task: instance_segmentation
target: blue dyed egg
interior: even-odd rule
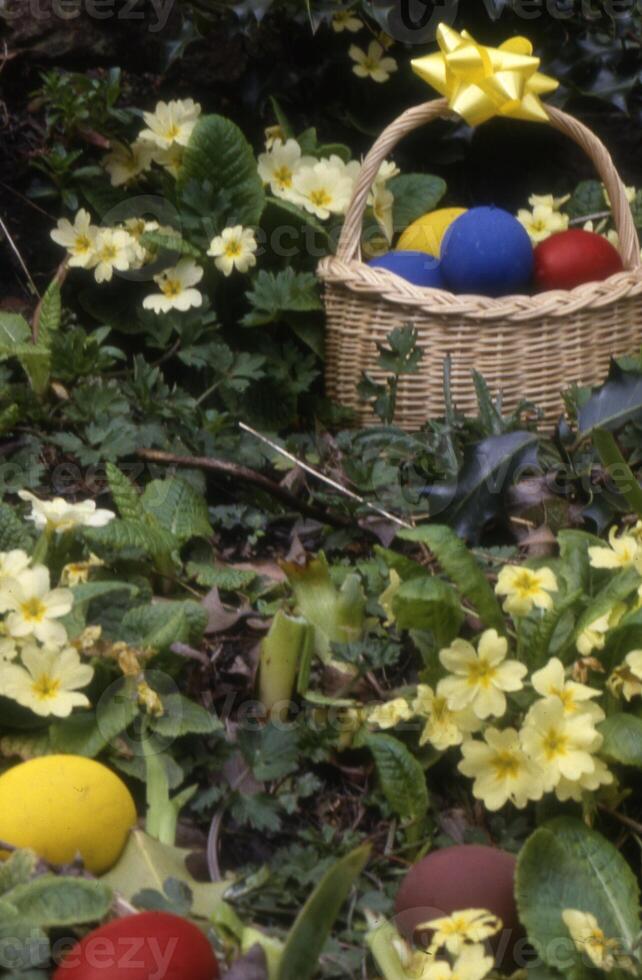
[[[400,250],[389,252],[373,259],[368,262],[371,267],[384,268],[418,286],[445,289],[439,260],[423,251]]]
[[[534,261],[532,244],[526,231],[513,215],[502,209],[491,206],[483,206],[470,209],[454,221],[448,230],[441,247],[441,273],[446,286],[454,293],[473,294],[497,297],[528,292],[533,273]]]

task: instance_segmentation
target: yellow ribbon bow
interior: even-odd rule
[[[515,37],[494,48],[477,43],[467,31],[459,32],[442,23],[436,31],[440,52],[412,60],[411,64],[414,71],[447,98],[450,107],[473,127],[497,115],[547,123],[548,116],[540,99],[541,95],[554,91],[559,85],[557,80],[538,71],[540,59],[532,55],[533,46],[526,37]]]

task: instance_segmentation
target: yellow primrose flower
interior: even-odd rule
[[[587,711],[571,715],[566,714],[563,704],[558,699],[545,699],[537,702],[530,708],[520,734],[521,743],[526,753],[542,771],[545,791],[553,789],[562,776],[572,782],[577,781],[585,774],[594,773],[595,763],[592,753],[598,750],[602,742],[602,736],[596,731],[593,718]]]
[[[525,209],[519,209],[516,220],[524,227],[533,243],[538,243],[557,233],[566,230],[569,224],[569,216],[561,213],[547,204],[537,204],[532,211]]]
[[[51,500],[41,500],[29,491],[21,490],[17,493],[20,499],[31,504],[32,510],[26,519],[33,522],[38,530],[47,530],[62,533],[81,526],[92,527],[103,527],[116,517],[115,513],[109,510],[97,508],[95,501],[89,499],[75,503],[71,503],[60,497],[56,497]]]
[[[21,549],[15,549],[5,552],[0,552],[0,592],[11,582],[30,566],[31,560],[27,553]]]
[[[526,666],[514,660],[506,660],[507,640],[499,635],[495,629],[485,630],[480,638],[477,651],[466,640],[456,639],[449,648],[441,650],[439,655],[441,663],[452,675],[442,679],[439,686],[440,694],[446,697],[449,709],[458,711],[470,706],[478,718],[485,719],[491,716],[501,717],[506,709],[505,692],[514,692],[523,688],[522,680],[527,671]]]
[[[483,980],[493,968],[494,960],[492,956],[487,955],[484,946],[476,944],[465,945],[460,954],[452,965],[444,960],[429,958],[422,973],[418,975],[418,980]]]
[[[60,645],[64,644],[67,638],[66,629],[57,620],[67,614],[73,606],[73,595],[70,590],[62,588],[51,590],[49,569],[42,565],[37,565],[24,571],[0,592],[0,611],[8,612],[5,621],[5,626],[9,635],[20,640],[33,637],[45,644]]]
[[[14,660],[18,654],[18,646],[16,640],[11,637],[0,637],[0,669],[4,662]]]
[[[458,955],[464,948],[467,943],[482,943],[488,938],[498,933],[502,928],[502,921],[487,910],[473,908],[454,912],[449,916],[433,919],[417,926],[415,931],[429,930],[434,932],[430,945],[432,949],[437,950],[443,947],[452,955]]]
[[[394,624],[395,620],[393,605],[394,598],[401,585],[402,581],[399,575],[395,569],[390,569],[389,576],[389,583],[386,589],[382,592],[378,598],[379,605],[384,609],[387,618],[384,622],[384,626],[390,626]]]
[[[595,650],[602,650],[605,644],[608,631],[616,625],[627,611],[625,603],[615,603],[611,610],[593,620],[579,635],[576,642],[577,651],[583,656],[587,657]]]
[[[523,566],[507,565],[501,569],[494,591],[499,595],[506,597],[503,607],[505,611],[514,616],[525,616],[535,607],[549,610],[553,605],[553,600],[550,593],[558,590],[557,580],[552,570],[546,567],[535,570]]]
[[[523,750],[518,732],[512,727],[502,731],[490,726],[484,733],[484,741],[470,739],[462,744],[462,759],[457,767],[463,774],[474,779],[473,795],[482,801],[488,810],[497,811],[509,801],[519,809],[524,808],[529,800],[541,799],[544,790],[541,772],[536,764]]]
[[[572,909],[565,909],[562,913],[562,918],[577,949],[588,956],[591,961],[597,968],[609,973],[616,966],[616,954],[619,949],[618,941],[606,937],[595,916],[590,913]]]
[[[256,257],[257,245],[254,230],[238,225],[224,228],[220,235],[212,239],[207,254],[215,259],[214,263],[217,269],[227,277],[236,269],[243,274],[256,264]]]
[[[584,793],[595,793],[601,786],[614,784],[614,775],[600,758],[594,757],[595,770],[591,773],[585,773],[577,780],[571,781],[562,776],[554,789],[555,794],[560,802],[572,800],[581,804]]]
[[[184,147],[178,143],[174,143],[165,148],[154,147],[153,161],[163,168],[174,177],[177,177],[181,169],[184,157]]]
[[[642,650],[633,650],[627,654],[622,664],[614,670],[608,681],[608,686],[612,693],[617,696],[621,693],[627,702],[642,694]]]
[[[413,712],[406,700],[402,698],[397,698],[380,705],[368,711],[368,721],[383,729],[391,728],[403,721],[410,720],[413,716]]]
[[[201,112],[201,106],[190,99],[186,100],[173,100],[168,103],[162,101],[158,102],[153,113],[144,112],[143,117],[148,128],[139,133],[139,139],[152,143],[161,149],[168,149],[174,144],[186,147]]]
[[[635,537],[624,531],[619,537],[615,526],[610,529],[608,537],[610,547],[593,546],[588,548],[588,553],[591,566],[595,568],[612,569],[629,567],[634,564],[640,553],[640,547]]]
[[[533,673],[531,677],[531,682],[535,691],[543,697],[548,698],[556,698],[560,700],[566,714],[573,714],[586,709],[586,702],[590,699],[598,696],[602,693],[597,689],[566,679],[564,667],[561,661],[554,657],[549,660],[546,666]]]
[[[80,209],[75,215],[73,224],[67,219],[59,219],[56,228],[49,234],[53,241],[67,250],[70,267],[88,268],[93,262],[96,237],[100,228],[91,224],[91,216],[85,209]]]
[[[397,63],[395,59],[389,56],[385,56],[385,50],[379,41],[373,40],[369,45],[367,52],[355,45],[350,46],[348,54],[355,63],[352,69],[353,73],[361,78],[369,78],[378,83],[383,83],[389,80],[391,73],[397,71]]]
[[[108,282],[112,280],[114,270],[121,271],[127,271],[138,259],[138,245],[129,233],[121,229],[104,228],[97,233],[94,243],[94,247],[91,259],[91,263],[95,270],[94,274],[97,283]]]
[[[529,203],[533,209],[538,206],[545,206],[557,211],[570,199],[570,193],[556,199],[552,194],[544,195],[540,195],[534,194],[529,197]]]
[[[201,292],[194,287],[203,279],[203,270],[192,258],[183,257],[175,267],[166,270],[154,277],[154,281],[160,288],[160,293],[154,293],[145,297],[143,301],[143,308],[151,310],[157,314],[165,313],[175,309],[181,312],[202,306],[203,298]]]
[[[354,34],[363,28],[363,22],[349,10],[344,10],[336,13],[332,18],[332,29],[337,33],[342,33],[344,30]]]
[[[89,699],[77,689],[88,686],[94,672],[91,666],[82,663],[76,650],[71,647],[60,649],[56,647],[40,649],[35,644],[25,646],[21,652],[22,666],[11,664],[0,666],[0,692],[40,716],[68,717],[76,706],[89,706]]]
[[[372,200],[371,203],[373,214],[388,243],[392,241],[394,231],[393,224],[393,215],[394,197],[393,193],[381,184],[375,184],[374,190],[371,196]]]
[[[82,562],[70,563],[64,566],[61,575],[60,581],[61,585],[70,586],[74,586],[88,581],[90,573],[93,568],[102,567],[105,563],[93,554],[90,554],[89,559]]]
[[[324,221],[332,214],[341,214],[345,212],[352,196],[354,182],[352,173],[340,158],[333,155],[332,157],[318,161],[312,165],[303,167],[294,174],[291,191],[287,198]]]
[[[421,684],[417,686],[416,698],[412,703],[413,710],[417,716],[427,719],[419,740],[421,746],[429,742],[439,751],[444,751],[450,747],[462,744],[465,735],[478,731],[482,724],[470,707],[459,711],[450,711],[446,697],[441,694],[439,684],[436,694],[429,685]]]
[[[154,146],[144,140],[138,139],[129,146],[119,142],[114,142],[110,151],[102,160],[103,166],[110,176],[112,186],[117,187],[122,186],[133,180],[141,174],[150,169],[154,154]]]
[[[269,151],[259,155],[258,160],[258,173],[264,184],[269,184],[273,193],[278,196],[285,196],[284,193],[292,189],[294,174],[303,167],[315,165],[316,161],[313,157],[302,156],[301,148],[297,141],[291,138],[284,142],[280,139],[275,139]]]

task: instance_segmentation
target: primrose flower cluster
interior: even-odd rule
[[[571,217],[560,209],[570,200],[570,194],[557,198],[551,194],[545,195],[532,194],[529,198],[530,209],[520,209],[517,214],[517,218],[527,232],[534,246],[553,235],[568,229]],[[609,227],[610,217],[608,213],[599,213],[582,224],[584,231],[594,232],[603,235],[615,248],[619,248],[619,236],[616,230]],[[637,189],[631,186],[625,188],[627,199],[630,205],[636,200]],[[602,187],[605,206],[610,210],[611,204],[607,191]]]
[[[67,587],[52,587],[49,569],[44,564],[34,563],[26,551],[16,549],[0,554],[0,694],[41,716],[67,717],[77,706],[88,706],[89,702],[82,690],[91,682],[94,673],[92,667],[82,661],[76,645],[70,643],[65,626],[61,621],[73,608],[73,592]],[[47,534],[60,534],[79,526],[103,526],[115,516],[109,511],[97,509],[93,500],[71,505],[59,497],[51,501],[41,501],[27,491],[20,491],[21,498],[31,504],[32,510],[29,518],[37,528]],[[87,579],[90,568],[99,561],[90,559],[82,570],[78,565],[65,567],[61,580],[71,585]]]
[[[579,631],[575,639],[577,659],[567,667],[555,656],[529,674],[526,665],[508,656],[508,640],[494,629],[485,629],[475,645],[461,638],[439,652],[439,663],[444,672],[435,687],[419,683],[414,698],[399,697],[367,711],[367,722],[385,730],[417,717],[424,723],[419,745],[429,744],[441,752],[457,746],[462,754],[457,768],[473,781],[473,794],[490,810],[498,810],[509,801],[519,809],[553,791],[560,801],[581,801],[584,794],[614,783],[613,775],[599,755],[604,740],[597,727],[606,718],[601,703],[603,689],[586,684],[590,671],[602,676],[606,671],[594,655],[604,648],[608,632],[628,613],[642,606],[642,583],[633,608],[618,601]],[[552,609],[559,584],[552,569],[505,566],[497,578],[496,593],[504,598],[504,609],[513,619],[518,631],[523,617]],[[588,547],[588,560],[595,569],[616,570],[632,567],[642,576],[642,521],[624,534],[611,529],[608,545]],[[628,701],[642,694],[642,650],[630,650],[608,676],[607,686],[612,695]],[[380,600],[391,620],[392,598],[400,583],[395,571],[391,571],[391,584]],[[510,725],[499,725],[510,714]]]
[[[465,909],[418,925],[416,931],[421,934],[431,933],[430,945],[424,950],[414,950],[401,938],[393,940],[396,952],[408,980],[483,980],[493,968],[494,961],[484,945],[487,939],[498,933],[502,928],[502,920],[484,909]]]

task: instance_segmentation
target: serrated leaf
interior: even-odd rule
[[[396,231],[401,231],[414,221],[429,211],[434,210],[446,191],[446,183],[442,178],[428,174],[410,173],[396,176],[388,182],[387,187],[394,195],[393,214],[393,226]]]
[[[616,762],[626,765],[642,768],[642,719],[633,715],[621,712],[613,714],[606,718],[597,728],[603,737],[603,742],[599,753]]]
[[[431,630],[439,647],[447,645],[458,633],[464,617],[457,594],[449,584],[436,577],[426,575],[422,577],[414,577],[402,583],[393,597],[393,611],[396,623],[400,629]]]
[[[201,118],[196,125],[184,154],[182,165],[177,180],[179,190],[191,180],[210,183],[217,191],[222,192],[229,203],[226,216],[226,224],[258,225],[265,203],[265,194],[257,170],[257,164],[250,145],[239,128],[230,120],[218,115],[209,115]]]
[[[171,533],[158,525],[154,526],[140,521],[115,519],[102,528],[83,528],[83,536],[92,550],[99,554],[114,552],[123,557],[135,557],[141,554],[155,560],[160,555],[168,555],[178,547],[178,543]]]
[[[443,570],[449,578],[459,589],[464,597],[470,601],[484,625],[495,628],[501,633],[505,633],[505,622],[500,605],[491,586],[474,556],[454,531],[445,525],[424,525],[417,528],[399,531],[398,537],[404,540],[419,541],[424,542],[436,557]]]
[[[250,570],[239,569],[223,564],[213,564],[192,561],[187,563],[186,569],[188,573],[199,585],[209,588],[217,588],[223,591],[235,591],[242,590],[250,585],[258,577],[258,573]]]
[[[200,604],[191,600],[183,601],[172,601],[135,607],[125,614],[122,623],[123,633],[142,646],[148,646],[159,651],[167,649],[174,643],[196,643],[200,641],[208,619],[207,612]]]
[[[174,738],[189,734],[211,734],[223,727],[217,716],[200,705],[179,694],[171,694],[162,698],[164,714],[152,720],[151,727],[153,731],[166,737]]]
[[[36,868],[37,856],[33,851],[26,849],[20,849],[11,853],[7,859],[0,864],[0,897],[4,895],[17,886],[28,882]]]
[[[199,536],[209,538],[212,534],[206,499],[189,483],[177,476],[162,480],[153,480],[147,485],[141,499],[141,505],[145,512],[154,516],[159,525],[172,534],[180,544]]]
[[[51,350],[54,335],[59,330],[62,316],[62,304],[60,284],[55,280],[51,282],[41,300],[38,324],[38,343],[46,349]]]
[[[171,877],[188,885],[193,895],[192,912],[197,917],[210,919],[230,884],[230,880],[213,883],[202,883],[195,880],[187,870],[185,860],[191,851],[160,843],[140,830],[133,830],[130,835],[127,845],[116,866],[99,880],[130,900],[144,888],[162,892],[164,883]]]
[[[334,864],[325,874],[312,893],[299,913],[288,935],[279,967],[278,980],[309,980],[317,972],[319,956],[342,906],[369,859],[371,848],[368,844],[351,852]]]
[[[568,974],[572,963],[581,968],[582,960],[562,919],[563,909],[575,909],[593,914],[607,937],[617,939],[631,949],[640,931],[638,884],[630,868],[618,850],[597,832],[588,828],[579,820],[563,817],[552,821],[531,835],[519,854],[516,878],[516,895],[520,919],[527,929],[528,937],[545,964]]]
[[[103,918],[109,910],[112,899],[111,889],[104,883],[78,878],[68,878],[51,875],[45,875],[18,886],[10,892],[10,900],[22,918],[38,926],[48,928],[62,926],[68,926],[97,921]]]
[[[609,431],[616,431],[628,422],[642,417],[642,373],[623,371],[616,361],[612,360],[607,380],[594,390],[592,394],[580,409],[578,419],[578,431],[583,436],[589,435],[594,428],[603,428]]]
[[[20,520],[13,508],[6,504],[0,504],[0,551],[6,551],[18,548],[29,548],[31,541],[31,537],[27,525]]]
[[[418,760],[413,756],[402,742],[390,735],[377,733],[365,735],[365,743],[372,753],[383,792],[394,812],[404,819],[421,820],[426,814],[429,804],[428,794],[424,770]]]
[[[140,520],[143,512],[140,495],[132,483],[113,463],[107,462],[105,467],[109,488],[120,517],[125,520],[134,521]]]
[[[322,309],[318,281],[313,274],[304,272],[296,273],[291,267],[275,273],[262,270],[257,273],[252,288],[245,294],[253,310],[245,315],[242,322],[247,326],[263,325],[276,321],[286,312],[309,312]]]

